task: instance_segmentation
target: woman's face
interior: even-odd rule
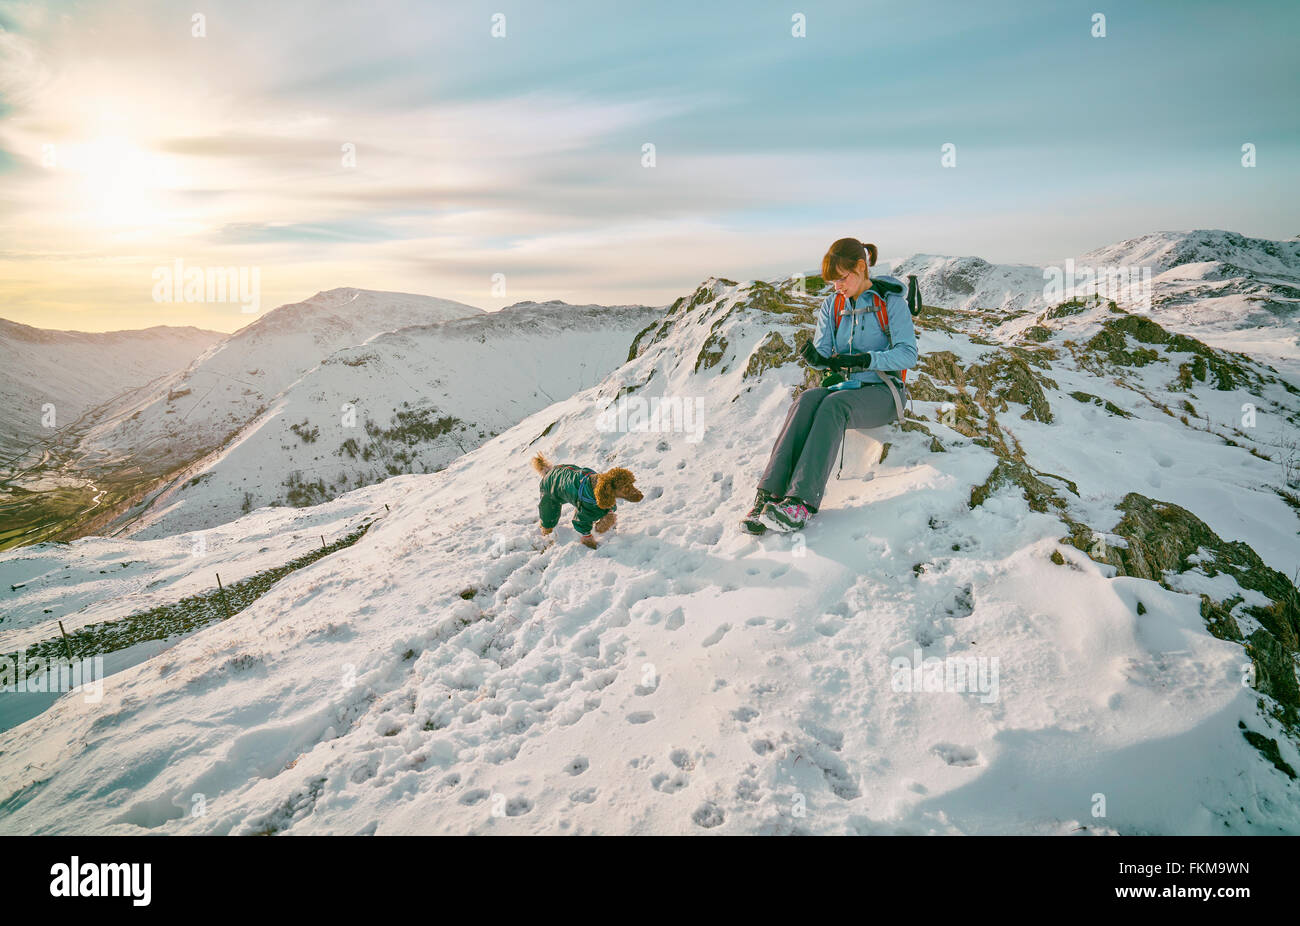
[[[855,297],[863,288],[866,280],[866,261],[859,260],[854,270],[838,279],[827,282],[832,282],[837,293]]]

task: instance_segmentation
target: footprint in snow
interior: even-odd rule
[[[565,767],[565,771],[574,776],[580,775],[588,769],[590,764],[588,759],[584,756],[577,756],[570,761]]]
[[[659,683],[657,676],[651,680],[650,684],[638,685],[634,688],[634,694],[640,696],[644,696],[652,694],[657,690]]]
[[[799,721],[799,728],[818,742],[836,751],[841,751],[843,744],[843,734],[835,730],[825,726],[809,718],[804,718]]]
[[[946,609],[947,614],[957,618],[963,618],[972,614],[974,609],[973,591],[971,583],[967,583],[964,587],[959,590],[954,598],[953,604]]]
[[[826,637],[831,637],[838,633],[843,627],[842,619],[835,617],[830,619],[818,622],[815,626],[815,630],[820,634]]]
[[[651,785],[654,789],[663,793],[674,793],[689,785],[689,779],[684,773],[678,772],[672,775],[661,772],[654,775],[651,779]]]
[[[506,816],[514,817],[523,815],[529,812],[534,806],[532,801],[524,797],[514,797],[507,802],[505,806],[505,812]]]
[[[712,633],[702,641],[702,646],[707,648],[712,646],[720,641],[730,628],[730,624],[724,622]]]
[[[711,802],[704,802],[692,814],[692,821],[703,828],[712,828],[721,825],[725,819],[720,808]]]
[[[949,743],[939,743],[932,747],[931,751],[937,754],[950,766],[975,766],[980,764],[978,751],[972,747]]]
[[[717,544],[723,535],[723,528],[721,524],[705,525],[695,532],[690,542],[698,542],[709,546],[713,546]]]
[[[628,714],[626,719],[629,723],[636,724],[643,724],[652,721],[655,716],[653,712],[647,711],[640,711]]]

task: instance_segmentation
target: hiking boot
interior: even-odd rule
[[[765,506],[760,515],[759,520],[768,527],[778,531],[788,532],[803,529],[811,515],[808,506],[796,496],[787,496],[779,502],[774,501]]]
[[[759,488],[755,497],[754,505],[745,516],[740,523],[743,530],[751,534],[762,535],[767,529],[766,525],[758,519],[763,509],[768,503],[777,500],[775,495]]]

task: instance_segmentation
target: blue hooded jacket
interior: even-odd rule
[[[897,278],[886,275],[871,276],[872,285],[856,299],[846,298],[839,328],[832,332],[836,292],[829,293],[819,308],[812,343],[818,353],[825,357],[843,353],[870,353],[872,368],[842,374],[847,379],[861,380],[865,384],[883,384],[876,371],[891,372],[897,383],[900,371],[913,368],[918,361],[918,349],[913,321],[906,300],[906,287]],[[885,298],[890,332],[882,331],[877,319],[872,294],[873,288]],[[880,280],[898,285],[899,291],[885,291],[874,286]]]

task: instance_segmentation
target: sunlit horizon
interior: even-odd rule
[[[446,9],[399,1],[372,9],[321,7],[310,18],[255,3],[235,3],[201,14],[172,0],[98,3],[0,3],[0,318],[44,328],[101,332],[176,324],[232,333],[255,319],[236,303],[155,302],[154,271],[179,259],[190,267],[259,269],[261,313],[339,287],[424,294],[491,310],[522,301],[665,305],[710,275],[763,280],[816,268],[830,241],[849,235],[876,242],[886,263],[921,253],[977,256],[1000,263],[1049,263],[1140,234],[1206,227],[1283,240],[1295,236],[1300,159],[1291,43],[1300,15],[1292,4],[1249,2],[1229,16],[1172,1],[1113,12],[1104,39],[1090,36],[1090,10],[1073,3],[808,6],[675,4],[617,15],[586,1],[543,9],[469,3]],[[1186,69],[1199,55],[1250,62],[1230,83],[1219,68]],[[1258,146],[1258,166],[1241,166],[1244,143]],[[941,166],[941,145],[956,145],[957,167]]]

